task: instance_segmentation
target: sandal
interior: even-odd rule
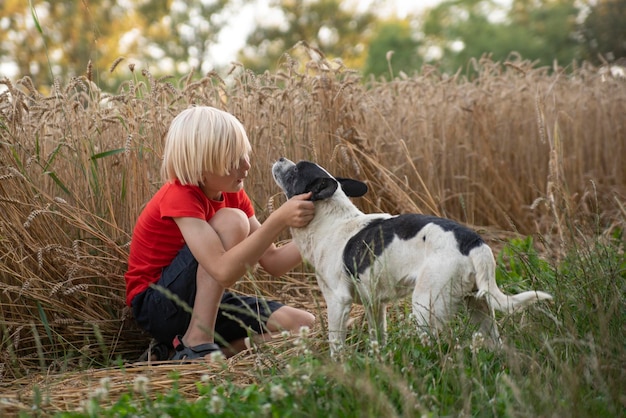
[[[192,347],[188,347],[183,344],[182,340],[182,336],[178,335],[173,339],[173,344],[175,351],[174,355],[169,359],[175,361],[203,359],[207,355],[213,352],[220,351],[220,347],[214,343],[208,343],[197,345]]]
[[[139,362],[154,361],[164,361],[170,359],[170,348],[167,344],[158,342],[156,339],[152,339],[149,344],[149,346],[139,358],[138,360]]]

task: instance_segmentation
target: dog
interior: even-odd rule
[[[304,259],[314,267],[317,281],[327,305],[330,349],[333,356],[339,353],[345,341],[352,302],[364,305],[371,338],[384,345],[386,333],[386,305],[412,293],[412,313],[420,330],[436,335],[465,301],[469,309],[471,321],[479,326],[479,331],[494,345],[501,345],[494,314],[495,310],[512,313],[537,301],[553,299],[550,294],[539,291],[526,291],[512,296],[506,295],[498,288],[495,278],[496,263],[491,249],[477,232],[449,219],[419,214],[392,215],[383,213],[365,214],[354,205],[349,197],[362,197],[368,189],[366,184],[357,180],[335,177],[319,165],[308,161],[293,162],[282,157],[272,165],[272,176],[287,198],[311,191],[311,200],[315,202],[315,217],[305,228],[291,228],[292,237]]]

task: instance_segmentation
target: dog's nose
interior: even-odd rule
[[[285,161],[285,157],[280,157],[278,160],[278,162],[284,162]]]

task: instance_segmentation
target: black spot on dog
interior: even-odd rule
[[[467,256],[472,249],[483,244],[483,240],[478,234],[467,227],[450,220],[434,216],[415,214],[404,214],[390,218],[373,220],[362,229],[349,239],[344,249],[343,256],[344,267],[351,276],[356,278],[368,268],[376,257],[380,256],[385,248],[396,238],[403,240],[408,240],[414,237],[421,231],[423,227],[431,223],[438,225],[445,231],[452,231],[457,242],[457,247],[462,254]],[[426,242],[426,235],[422,240]]]

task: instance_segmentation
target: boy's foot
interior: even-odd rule
[[[173,344],[175,351],[174,355],[169,360],[180,361],[203,359],[206,356],[217,351],[221,351],[219,346],[214,343],[207,343],[189,347],[185,346],[182,341],[182,336],[178,335],[173,339]]]
[[[144,353],[140,356],[138,360],[139,362],[156,361],[164,361],[170,359],[170,349],[167,344],[160,343],[154,339],[152,339],[149,344],[149,346]]]

